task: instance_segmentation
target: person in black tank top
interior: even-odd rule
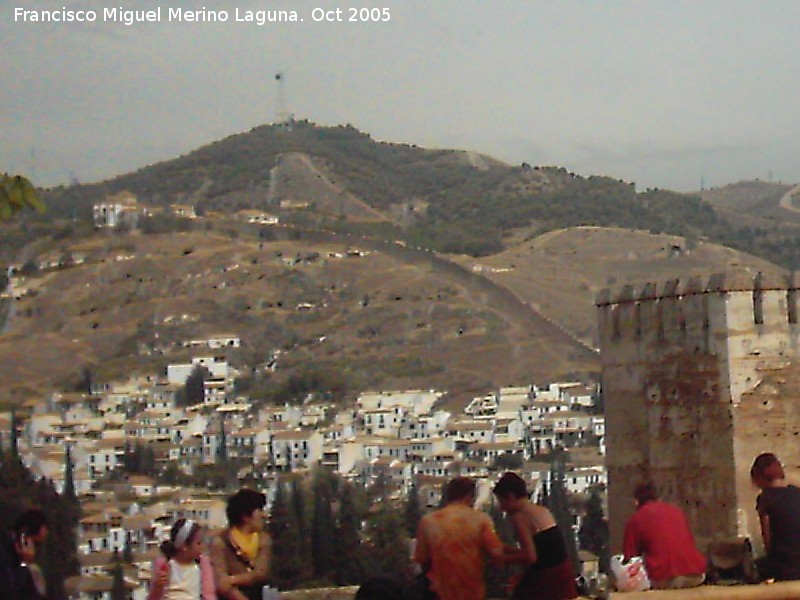
[[[763,541],[768,556],[759,565],[762,577],[783,580],[800,580],[800,489],[786,483],[783,467],[775,455],[770,453],[764,453],[757,457],[751,469],[751,478],[754,484],[762,490],[757,499],[756,508],[759,515]]]
[[[569,600],[577,597],[573,567],[569,559],[562,533],[549,510],[545,507],[533,504],[528,499],[528,493],[524,482],[518,475],[507,471],[493,489],[501,507],[511,518],[519,544],[519,548],[506,547],[505,562],[527,565],[525,572],[515,588],[511,597],[515,599],[538,600]]]

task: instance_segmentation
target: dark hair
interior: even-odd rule
[[[650,501],[654,501],[658,500],[658,495],[654,483],[650,481],[646,482],[640,483],[634,489],[633,495],[636,500],[638,505],[641,506]]]
[[[402,600],[404,596],[402,585],[397,581],[388,577],[376,577],[365,582],[361,585],[355,595],[355,600]]]
[[[751,479],[757,484],[761,482],[768,483],[785,478],[785,472],[778,458],[773,453],[761,453],[755,460],[750,471]]]
[[[170,538],[161,544],[160,549],[161,551],[167,559],[171,559],[179,552],[180,548],[175,543],[178,534],[188,520],[184,518],[179,518],[173,525],[170,531]],[[187,544],[200,532],[201,526],[195,522],[192,525],[190,532],[186,539],[185,544]]]
[[[230,526],[236,526],[241,525],[246,517],[252,514],[255,510],[264,508],[266,504],[266,497],[264,494],[248,488],[243,488],[229,498],[226,509],[227,518]]]
[[[505,472],[493,489],[493,493],[499,497],[504,497],[511,495],[517,498],[528,498],[528,492],[524,480],[514,472]]]
[[[456,477],[447,483],[445,487],[444,494],[445,495],[444,502],[446,504],[463,499],[468,496],[474,496],[475,494],[476,485],[474,480],[467,477]]]
[[[28,509],[18,516],[12,530],[18,534],[24,534],[28,536],[32,536],[38,534],[42,528],[48,526],[48,521],[43,511],[39,509]]]

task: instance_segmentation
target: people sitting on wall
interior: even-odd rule
[[[766,553],[765,559],[758,561],[759,574],[762,579],[793,580],[800,579],[800,488],[786,483],[783,466],[776,456],[770,453],[763,453],[756,458],[751,468],[751,480],[761,491],[757,499],[756,506],[760,521],[762,537]]]
[[[155,559],[152,570],[152,584],[147,600],[178,600],[189,598],[204,600],[217,600],[213,569],[209,557],[204,554],[203,528],[197,523],[189,519],[180,518],[176,521],[171,529],[169,540],[160,546],[163,556]]]
[[[704,583],[707,560],[697,549],[685,514],[679,507],[659,500],[653,483],[649,482],[637,485],[634,491],[634,498],[637,504],[637,510],[626,524],[624,534],[624,556],[626,561],[635,556],[642,556],[653,588],[658,589],[674,589],[695,587]]]
[[[0,597],[10,600],[37,600],[46,598],[45,582],[41,571],[34,562],[40,545],[45,541],[48,533],[47,519],[42,511],[37,509],[30,509],[23,512],[17,519],[11,531],[3,534],[0,540]]]
[[[487,514],[473,508],[476,497],[476,485],[474,480],[464,477],[456,477],[447,483],[445,490],[444,507],[423,517],[418,528],[413,561],[421,566],[429,582],[431,593],[440,600],[482,600],[487,596],[484,576],[486,557],[499,562],[503,555],[503,545],[496,533],[491,519]]]
[[[506,547],[505,552],[505,561],[509,563],[525,565],[525,571],[512,594],[512,599],[541,600],[567,600],[577,597],[573,567],[569,558],[563,535],[549,509],[530,502],[524,479],[512,472],[507,472],[500,479],[493,491],[499,502],[501,509],[509,515],[519,544],[518,548]]]
[[[264,509],[266,502],[265,494],[246,488],[239,491],[229,498],[226,509],[229,527],[211,539],[211,555],[217,587],[217,592],[220,597],[230,600],[261,600],[263,586],[268,582],[271,559],[271,541],[269,536],[264,530]]]

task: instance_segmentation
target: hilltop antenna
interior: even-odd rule
[[[294,120],[294,116],[289,110],[286,95],[286,78],[284,72],[279,72],[275,74],[275,80],[277,83],[278,89],[276,119],[276,124],[291,129],[291,126]]]

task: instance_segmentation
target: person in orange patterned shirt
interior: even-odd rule
[[[476,494],[475,481],[465,477],[458,477],[448,482],[445,491],[446,505],[441,509],[425,516],[420,522],[416,538],[416,546],[413,560],[422,567],[430,581],[430,589],[441,600],[485,600],[484,566],[487,555],[493,562],[501,562],[503,555],[503,545],[496,533],[489,515],[473,508]]]

